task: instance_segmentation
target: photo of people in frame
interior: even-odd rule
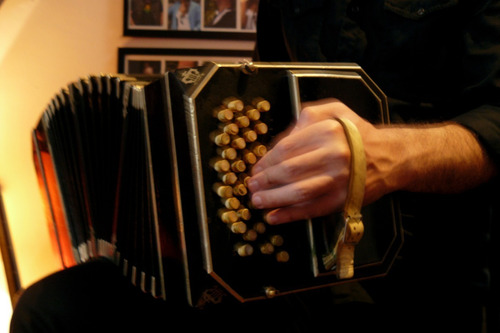
[[[125,15],[124,36],[162,37],[199,38],[242,39],[246,40],[252,39],[256,31],[257,12],[259,0],[124,0],[125,8]]]
[[[125,74],[136,75],[152,75],[163,74],[169,71],[173,71],[177,69],[197,67],[202,63],[202,61],[194,60],[193,57],[175,56],[168,56],[154,55],[150,56],[146,55],[132,55],[124,57],[124,67],[122,72]]]
[[[165,71],[173,71],[177,69],[188,68],[196,67],[199,65],[199,61],[181,60],[175,61],[171,60],[167,60],[165,63]]]
[[[169,0],[168,9],[168,30],[191,31],[199,31],[201,28],[201,9],[200,0]]]
[[[258,10],[259,0],[241,0],[240,10],[241,20],[241,29],[248,31],[256,31],[257,17]]]
[[[237,29],[237,15],[236,0],[204,0],[204,28],[213,29]]]
[[[166,27],[165,11],[165,0],[129,0],[129,26],[141,29],[143,28],[156,29],[162,29]]]
[[[145,74],[149,75],[156,74],[161,74],[162,70],[161,65],[162,67],[161,61],[153,60],[129,60],[127,63],[127,70],[126,70],[128,74]]]

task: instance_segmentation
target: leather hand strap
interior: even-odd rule
[[[327,269],[331,269],[335,264],[339,280],[350,278],[354,275],[354,251],[355,247],[362,238],[364,231],[364,226],[362,220],[361,210],[364,197],[365,184],[366,178],[366,160],[362,138],[357,128],[350,120],[341,118],[335,119],[342,125],[351,151],[350,175],[348,191],[344,208],[344,226],[338,238],[337,243],[332,253],[333,257],[329,258],[325,257],[324,262]]]

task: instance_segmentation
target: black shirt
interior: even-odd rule
[[[360,65],[388,96],[391,122],[411,123],[445,121],[456,121],[475,133],[493,160],[498,162],[500,146],[500,1],[420,0],[355,0],[332,1],[312,0],[272,1],[260,0],[256,57],[260,61],[354,62]],[[498,322],[498,241],[498,208],[500,203],[496,188],[497,179],[462,194],[446,195],[420,193],[398,193],[405,231],[405,242],[400,257],[387,277],[364,283],[375,301],[386,306],[415,329],[428,327],[433,320],[442,327],[449,329],[451,320],[467,332],[467,320],[479,322],[483,312],[494,311]],[[456,313],[454,319],[436,319],[445,308]],[[473,310],[467,307],[475,303],[478,309]]]

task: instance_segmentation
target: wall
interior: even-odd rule
[[[160,47],[187,48],[252,49],[254,43],[247,41],[219,41],[131,38],[122,36],[123,0],[4,0],[0,8],[0,188],[2,192],[7,218],[13,241],[22,285],[27,286],[46,275],[60,269],[60,263],[51,246],[32,160],[30,133],[41,113],[54,94],[69,82],[90,73],[117,72],[117,47]],[[3,308],[0,313],[10,315],[10,311]]]

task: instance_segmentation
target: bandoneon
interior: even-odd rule
[[[65,268],[99,257],[109,258],[119,266],[124,276],[144,292],[167,301],[183,300],[194,306],[201,307],[231,298],[243,302],[263,299],[346,282],[338,277],[335,265],[327,268],[322,261],[336,243],[343,222],[340,214],[274,226],[264,221],[262,212],[252,207],[246,184],[253,164],[270,149],[274,138],[289,127],[299,115],[301,103],[333,96],[373,123],[389,123],[386,96],[357,64],[247,63],[238,64],[208,63],[200,67],[181,69],[158,76],[91,75],[71,83],[53,97],[32,133],[34,160],[53,238]],[[388,196],[362,209],[364,234],[355,251],[353,280],[373,278],[387,273],[402,243],[401,223],[397,203],[393,197]]]

